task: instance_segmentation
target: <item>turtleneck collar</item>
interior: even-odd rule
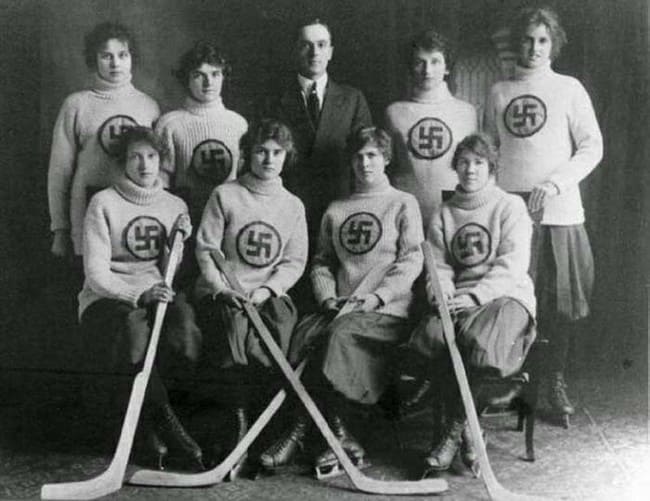
[[[259,178],[250,172],[247,172],[239,178],[239,182],[250,191],[254,193],[266,196],[271,196],[279,194],[283,188],[282,178],[279,176],[269,180],[264,180]]]
[[[548,63],[542,66],[535,68],[530,68],[524,67],[518,64],[515,67],[515,71],[514,75],[516,80],[527,80],[535,78],[543,77],[551,74],[553,71],[551,67],[551,62],[549,61]]]
[[[355,188],[354,195],[358,195],[362,196],[372,194],[382,193],[388,190],[391,186],[388,178],[386,174],[383,174],[378,180],[371,184],[361,182],[357,179],[355,179]]]
[[[206,115],[223,109],[224,107],[223,102],[221,96],[209,102],[201,102],[197,100],[190,96],[186,96],[183,106],[186,110],[193,114],[198,115]]]
[[[496,185],[494,177],[492,176],[484,187],[478,191],[470,193],[463,191],[459,184],[457,187],[454,194],[448,203],[461,209],[470,210],[476,209],[486,204],[495,197],[496,194],[499,189]]]
[[[447,100],[453,97],[449,90],[447,82],[443,81],[435,88],[429,91],[424,91],[420,92],[416,89],[413,89],[411,99],[416,102],[421,103],[436,103]]]
[[[131,91],[134,88],[131,82],[132,78],[131,74],[121,82],[115,83],[110,82],[103,79],[95,72],[92,76],[91,86],[93,91],[103,97],[110,99],[122,93]]]
[[[155,201],[163,192],[163,187],[161,179],[157,178],[153,186],[148,188],[142,187],[133,182],[126,174],[123,174],[117,181],[114,186],[117,192],[124,198],[129,201],[138,205],[149,205]]]

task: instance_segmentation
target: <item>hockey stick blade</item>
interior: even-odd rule
[[[383,481],[370,478],[362,474],[354,465],[345,452],[320,411],[300,380],[296,378],[290,365],[256,310],[249,302],[243,302],[243,307],[251,322],[287,380],[303,404],[328,444],[335,454],[354,486],[360,491],[376,494],[395,494],[399,495],[440,493],[448,490],[448,483],[443,479],[427,479],[416,481]],[[241,293],[245,292],[234,274],[230,265],[223,257],[220,252],[212,252],[212,257],[232,288]]]
[[[127,408],[116,449],[108,468],[98,476],[84,481],[46,484],[41,487],[41,499],[62,500],[83,500],[94,499],[107,495],[120,489],[123,484],[128,463],[150,375],[152,370],[158,343],[168,303],[157,304],[151,334],[142,370],[135,376]],[[177,232],[173,236],[172,248],[169,256],[164,278],[165,283],[171,285],[176,268],[182,254],[183,242],[181,233]]]
[[[129,479],[128,483],[136,485],[171,487],[196,487],[212,485],[222,482],[252,444],[280,408],[286,398],[286,389],[281,389],[277,393],[231,452],[219,465],[208,471],[194,474],[145,469],[136,471]],[[295,371],[296,377],[300,378],[307,361],[303,361]]]
[[[198,473],[189,473],[173,472],[149,469],[136,470],[129,479],[128,483],[138,485],[169,487],[199,487],[221,483],[245,453],[280,408],[286,398],[286,389],[283,388],[277,393],[242,439],[222,462],[209,471]],[[355,293],[360,293],[370,284],[372,279],[377,280],[377,274],[364,278]],[[347,301],[335,317],[337,318],[351,311],[355,306]],[[300,378],[307,361],[303,361],[296,370],[296,377]]]
[[[514,493],[504,488],[496,478],[490,464],[477,413],[463,362],[455,340],[455,333],[454,326],[438,276],[432,248],[428,242],[423,242],[422,247],[424,256],[425,268],[431,280],[433,291],[438,307],[442,323],[445,341],[447,343],[469,426],[472,438],[476,448],[480,470],[480,475],[483,480],[490,499],[494,501],[549,501],[549,499],[530,495]]]

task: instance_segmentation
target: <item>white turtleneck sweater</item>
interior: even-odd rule
[[[141,294],[153,285],[162,281],[163,277],[159,268],[162,258],[167,254],[168,238],[179,215],[189,213],[186,204],[179,198],[164,190],[160,178],[152,188],[139,187],[123,173],[114,185],[97,193],[91,200],[84,221],[84,260],[85,282],[79,297],[79,316],[93,302],[102,298],[114,299],[128,303],[135,307]]]
[[[227,182],[214,189],[206,205],[196,239],[196,254],[201,274],[196,284],[195,293],[198,299],[209,294],[217,294],[223,290],[232,289],[217,268],[209,252],[215,250],[221,251],[234,268],[234,273],[247,293],[266,286],[276,296],[284,295],[299,279],[306,266],[308,247],[307,227],[304,206],[300,199],[284,188],[280,177],[270,180],[261,180],[249,172],[236,180]]]
[[[603,151],[602,138],[590,98],[581,83],[575,78],[555,73],[549,65],[534,69],[516,66],[515,79],[496,83],[489,92],[485,121],[487,131],[495,137],[500,145],[498,184],[508,191],[529,191],[538,184],[549,181],[557,186],[560,195],[547,199],[541,224],[552,225],[571,225],[584,223],[584,214],[579,187],[579,182],[593,170],[602,158]]]
[[[500,297],[511,297],[521,302],[534,318],[536,311],[536,302],[533,283],[528,273],[531,251],[532,223],[525,204],[520,196],[507,193],[495,185],[492,177],[487,185],[479,192],[467,193],[458,188],[450,200],[444,203],[433,217],[428,230],[427,238],[432,245],[442,288],[449,297],[456,291],[471,293],[481,306]],[[430,301],[434,295],[428,290]]]
[[[205,205],[212,191],[217,185],[236,178],[240,155],[239,150],[239,141],[247,129],[247,122],[242,116],[226,108],[220,98],[208,103],[202,103],[188,96],[181,109],[172,111],[162,116],[157,125],[157,130],[169,148],[169,158],[162,166],[163,178],[167,178],[170,188],[187,202],[193,219],[198,221]]]
[[[394,153],[389,172],[392,184],[397,188],[413,194],[419,202],[425,226],[442,201],[442,190],[453,191],[457,182],[456,172],[450,166],[456,146],[464,137],[477,131],[478,126],[476,109],[471,104],[456,98],[449,92],[448,85],[444,82],[435,89],[423,97],[414,96],[406,101],[397,101],[388,106],[385,113],[386,129],[392,134],[394,145]]]
[[[371,185],[357,186],[355,192],[347,198],[331,202],[322,219],[317,252],[314,258],[311,273],[315,296],[320,305],[329,298],[345,297],[358,292],[359,284],[371,273],[381,273],[383,277],[374,288],[363,292],[377,294],[382,303],[377,312],[406,318],[412,297],[412,284],[421,271],[423,259],[420,246],[424,238],[420,213],[417,202],[413,195],[398,190],[391,186],[387,177],[383,176],[381,180]]]
[[[63,104],[54,127],[48,174],[48,196],[52,231],[62,230],[70,231],[76,255],[82,254],[82,233],[83,221],[89,198],[95,192],[111,185],[120,177],[123,169],[119,166],[114,153],[114,146],[122,128],[135,125],[152,126],[160,112],[157,103],[151,98],[134,87],[129,78],[120,84],[112,84],[95,75],[91,89],[74,93],[67,97]]]

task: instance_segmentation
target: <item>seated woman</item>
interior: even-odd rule
[[[172,350],[191,360],[198,353],[196,331],[183,328],[188,325],[183,310],[178,311],[173,301],[175,293],[163,280],[162,269],[168,253],[169,237],[179,230],[189,237],[191,230],[187,206],[182,200],[164,190],[159,176],[160,158],[164,150],[160,140],[150,128],[134,127],[122,133],[117,154],[124,171],[114,185],[99,192],[92,198],[84,220],[83,249],[85,280],[79,299],[79,312],[82,328],[86,335],[88,357],[95,368],[137,373],[143,361],[150,333],[150,323],[154,306],[161,301],[170,302],[167,324],[178,323],[164,328],[159,354],[164,357],[166,350]],[[159,456],[159,466],[167,449],[165,443],[177,449],[196,465],[202,466],[202,451],[182,426],[169,403],[166,389],[154,364],[146,396],[143,414],[150,426],[150,444]]]
[[[296,152],[289,128],[278,120],[264,119],[252,126],[242,138],[241,147],[244,163],[242,173],[237,179],[217,186],[208,200],[197,236],[196,254],[201,273],[195,288],[198,321],[204,336],[202,369],[208,378],[233,376],[227,385],[232,390],[223,396],[237,411],[240,438],[247,428],[246,409],[255,387],[268,384],[268,369],[274,366],[242,307],[241,301],[249,301],[256,307],[278,343],[286,352],[297,320],[297,311],[287,292],[299,279],[306,266],[308,246],[305,210],[301,201],[283,187],[281,173],[292,164]],[[242,297],[225,280],[214,263],[211,252],[221,252],[233,268],[234,274],[245,290],[247,297]]]
[[[532,280],[528,274],[531,248],[532,224],[525,203],[519,196],[506,193],[495,184],[497,153],[490,137],[482,133],[465,137],[456,148],[452,163],[459,180],[455,193],[433,216],[426,236],[433,248],[442,288],[455,321],[457,341],[473,384],[480,381],[480,375],[491,374],[506,377],[519,370],[535,337],[534,321],[536,304]],[[431,381],[446,388],[447,427],[440,442],[431,451],[425,461],[427,471],[448,469],[461,442],[461,434],[465,440],[464,459],[468,463],[473,453],[465,427],[464,412],[451,367],[440,320],[437,314],[430,314],[413,332],[409,345],[417,352],[427,357],[427,365],[437,371]],[[428,288],[429,300],[433,300]]]
[[[291,361],[296,363],[314,342],[321,346],[320,355],[312,357],[304,377],[305,385],[315,395],[346,452],[359,464],[366,453],[345,428],[341,419],[342,408],[345,400],[366,405],[375,404],[384,392],[389,378],[388,364],[391,348],[406,339],[411,328],[407,319],[412,296],[412,286],[422,267],[421,243],[424,239],[420,211],[415,197],[392,187],[384,171],[391,158],[391,139],[383,129],[369,127],[360,129],[349,138],[347,146],[355,179],[354,194],[331,203],[322,218],[318,247],[311,270],[314,292],[323,312],[303,319],[292,340]],[[287,463],[304,441],[307,428],[307,416],[300,412],[294,425],[260,457],[265,467],[276,467]],[[332,451],[328,449],[316,459],[317,473],[324,473],[337,468],[337,461]],[[335,313],[347,300],[356,303],[355,310],[332,321]]]

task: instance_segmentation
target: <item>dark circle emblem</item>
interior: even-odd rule
[[[364,254],[372,250],[376,246],[382,235],[383,231],[380,220],[374,214],[367,212],[358,212],[349,216],[340,227],[339,232],[339,240],[342,247],[349,252],[356,255]]]
[[[452,131],[446,123],[437,118],[428,117],[420,120],[409,130],[408,137],[408,146],[413,155],[421,159],[436,159],[444,155],[451,147],[453,140]]]
[[[200,178],[214,185],[218,185],[224,182],[231,172],[233,159],[231,152],[223,142],[213,139],[209,139],[202,142],[195,147],[192,154],[191,166],[196,175]]]
[[[118,153],[117,149],[120,136],[125,131],[138,125],[136,121],[132,117],[125,115],[116,115],[107,119],[100,127],[98,131],[98,140],[103,150],[111,157],[116,157]]]
[[[479,224],[469,223],[460,228],[454,235],[451,244],[451,248],[452,254],[457,262],[464,267],[471,267],[479,265],[485,262],[491,254],[491,236],[488,230]]]
[[[138,216],[130,221],[123,231],[123,241],[129,253],[139,260],[145,261],[158,259],[161,254],[167,238],[165,226],[157,219],[150,216]]]
[[[522,138],[531,136],[538,132],[545,125],[547,118],[547,109],[545,103],[536,96],[528,94],[517,97],[511,100],[504,112],[504,122],[508,131],[515,136]]]
[[[276,260],[280,252],[282,245],[282,240],[280,235],[276,229],[271,225],[265,222],[259,221],[255,221],[246,225],[238,232],[236,240],[237,250],[240,259],[251,266],[258,268],[262,268],[270,265]]]

